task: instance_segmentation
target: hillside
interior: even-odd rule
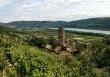
[[[53,37],[57,36],[57,31],[50,30],[46,30],[38,29],[40,30],[32,31],[26,31],[26,33],[23,29],[23,32],[11,32],[11,35],[9,32],[5,33],[0,33],[0,77],[110,77],[110,60],[109,62],[110,56],[110,40],[109,35],[107,39],[107,37],[93,36],[95,35],[78,34],[69,32],[65,32],[66,34],[66,38],[70,39],[69,40],[68,43],[71,48],[72,46],[72,52],[68,52],[62,51],[61,50],[58,44],[54,42],[54,41],[58,39],[58,37],[54,38]],[[42,47],[42,46],[50,45],[53,50],[53,48],[57,49],[56,51],[50,50]],[[82,37],[82,41],[81,39]]]
[[[110,18],[89,18],[91,19],[87,19],[76,21],[71,21],[68,25],[68,27],[74,28],[72,27],[77,28],[83,28],[92,29],[105,30],[110,30]]]
[[[12,22],[5,24],[8,25],[18,28],[23,28],[27,29],[34,28],[50,28],[54,27],[67,26],[65,25],[69,22],[61,21],[16,21]]]
[[[53,28],[60,27],[64,26],[62,27],[73,28],[80,28],[89,29],[104,30],[110,30],[110,18],[108,17],[105,17],[101,18],[93,18],[80,20],[67,22],[65,21],[15,21],[8,23],[5,24],[8,25],[18,28],[30,29],[31,27],[31,29],[36,28]]]
[[[15,29],[11,28],[6,26],[0,25],[0,33],[3,32],[15,31]]]

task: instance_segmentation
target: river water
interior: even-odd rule
[[[110,31],[97,30],[85,29],[73,28],[64,28],[65,30],[72,31],[81,32],[92,33],[105,34],[106,34],[110,35]],[[57,28],[49,28],[52,29],[59,29]]]

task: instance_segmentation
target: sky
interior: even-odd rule
[[[110,17],[110,0],[0,0],[0,22],[5,22],[18,21],[23,20],[27,21],[25,20],[32,21],[59,21],[57,20],[66,21],[70,21],[82,19],[98,17]]]

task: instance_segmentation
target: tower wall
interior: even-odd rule
[[[63,26],[62,28],[61,26],[58,30],[59,43],[60,46],[63,47],[65,46],[65,34]]]

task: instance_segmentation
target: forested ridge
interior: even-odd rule
[[[78,28],[89,29],[102,30],[106,30],[110,31],[110,18],[108,17],[100,17],[98,18],[94,18],[84,19],[73,21],[67,21],[69,22],[65,21],[15,21],[7,23],[4,23],[4,25],[7,25],[13,27],[27,29],[43,28],[56,28],[60,27],[73,28]]]

